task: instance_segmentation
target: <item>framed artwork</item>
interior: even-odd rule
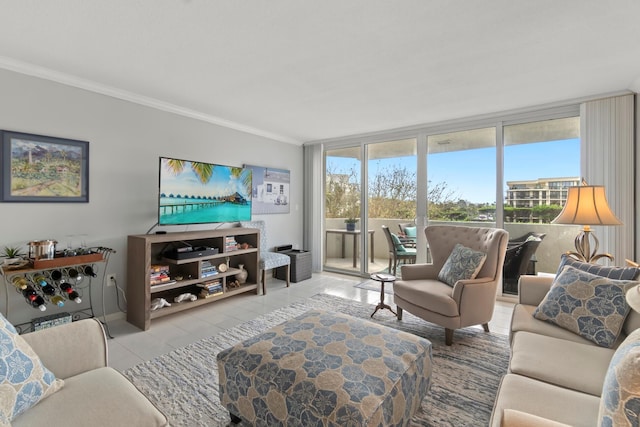
[[[290,212],[290,171],[288,170],[248,165],[243,166],[252,170],[252,215],[259,214],[284,214]]]
[[[0,201],[5,202],[89,202],[89,143],[85,141],[74,140],[2,130],[0,130],[0,164],[2,164]]]

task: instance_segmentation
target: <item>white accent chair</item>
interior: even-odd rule
[[[260,257],[259,268],[261,272],[262,291],[264,296],[266,293],[266,271],[271,269],[275,273],[275,268],[282,267],[286,267],[286,286],[290,287],[290,270],[291,258],[287,255],[269,251],[268,249],[266,227],[265,222],[261,220],[255,221],[244,221],[240,223],[241,227],[260,229]]]

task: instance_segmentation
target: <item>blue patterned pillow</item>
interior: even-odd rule
[[[55,378],[54,374],[45,367],[28,343],[17,333],[14,327],[0,313],[0,396],[0,425],[10,425],[10,421],[43,399],[59,390],[64,384],[62,380]]]
[[[561,256],[561,260],[556,274],[560,274],[564,267],[568,265],[583,271],[600,276],[618,280],[636,280],[640,275],[640,268],[628,266],[629,267],[607,266],[588,263],[576,260],[565,254]]]
[[[440,271],[437,278],[450,286],[454,286],[457,281],[464,280],[474,279],[482,267],[486,259],[486,254],[482,252],[473,250],[458,243],[454,247],[450,255]]]
[[[625,340],[616,351],[611,361],[604,381],[599,410],[598,425],[603,427],[624,426],[638,426],[640,419],[640,329],[636,329]]]
[[[625,298],[625,294],[628,289],[639,283],[631,280],[616,280],[582,271],[570,266],[565,266],[559,275],[557,275],[551,288],[543,300],[534,312],[534,317],[540,320],[547,321],[577,334],[603,347],[611,348],[615,343],[630,309]]]

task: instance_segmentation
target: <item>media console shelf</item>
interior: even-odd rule
[[[225,229],[128,236],[127,275],[127,321],[143,330],[149,329],[151,320],[249,291],[258,292],[260,234],[258,229],[246,228],[227,228]],[[205,298],[201,296],[204,284],[214,282],[221,284],[221,290]],[[152,285],[151,275],[158,270],[165,272],[168,268],[168,276],[161,280],[159,284]],[[174,298],[186,292],[198,296],[198,300],[190,301],[174,302]],[[240,265],[247,271],[247,278],[244,284],[235,287],[236,275],[241,272]],[[151,302],[157,298],[165,298],[171,305],[152,310]],[[244,244],[245,248],[239,248],[235,243]]]

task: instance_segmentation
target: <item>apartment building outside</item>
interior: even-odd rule
[[[535,180],[507,181],[507,192],[505,200],[505,207],[509,206],[515,208],[516,214],[516,222],[520,222],[525,219],[532,220],[532,209],[538,206],[556,206],[563,207],[566,201],[569,187],[580,186],[580,177],[567,177],[559,178],[555,177],[553,178],[539,178]]]

